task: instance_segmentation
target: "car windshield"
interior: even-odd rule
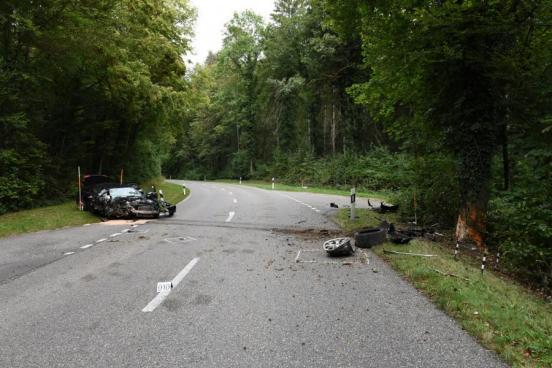
[[[130,187],[126,187],[122,188],[110,188],[109,191],[112,198],[125,197],[134,196],[138,196],[142,197],[143,195],[140,191],[134,188]]]

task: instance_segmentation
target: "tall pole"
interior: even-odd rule
[[[79,202],[78,207],[79,205],[79,210],[83,210],[82,194],[81,185],[81,173],[80,166],[78,166],[78,194]]]

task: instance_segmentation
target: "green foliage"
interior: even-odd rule
[[[516,170],[521,184],[511,191],[498,193],[491,202],[489,215],[491,225],[492,243],[502,254],[502,260],[510,272],[517,274],[526,279],[542,285],[547,288],[552,288],[552,222],[552,204],[550,200],[552,196],[552,152],[535,149],[522,159],[516,162]]]
[[[80,165],[84,173],[103,173],[114,175],[124,166],[128,180],[139,180],[161,174],[161,166],[173,142],[186,107],[185,66],[181,56],[188,51],[194,13],[186,0],[136,1],[127,0],[72,2],[54,0],[49,2],[5,1],[0,6],[0,37],[3,46],[0,50],[0,125],[5,137],[9,137],[2,146],[0,180],[2,188],[0,211],[36,206],[46,199],[59,197],[73,191],[76,166]]]

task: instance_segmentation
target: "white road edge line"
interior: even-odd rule
[[[193,259],[173,278],[172,282],[173,290],[177,286],[192,269],[199,261],[199,256]],[[154,299],[150,301],[147,306],[142,309],[142,312],[151,312],[157,308],[166,298],[172,291],[165,291],[157,294],[157,295]]]
[[[86,244],[88,245],[81,246],[80,249],[86,249],[91,247],[95,244]]]
[[[233,211],[229,212],[228,218],[224,221],[226,222],[230,222],[234,216],[236,214],[234,213],[236,212]]]

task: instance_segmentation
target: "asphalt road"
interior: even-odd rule
[[[0,240],[0,367],[502,367],[506,366],[495,355],[483,348],[450,319],[370,252],[358,252],[352,259],[329,261],[320,250],[322,241],[334,235],[337,228],[328,217],[332,212],[328,202],[346,204],[348,198],[313,194],[269,191],[229,184],[188,182],[192,196],[179,205],[175,216],[137,225],[122,221],[43,232]],[[174,288],[157,293],[157,282],[172,282]]]

